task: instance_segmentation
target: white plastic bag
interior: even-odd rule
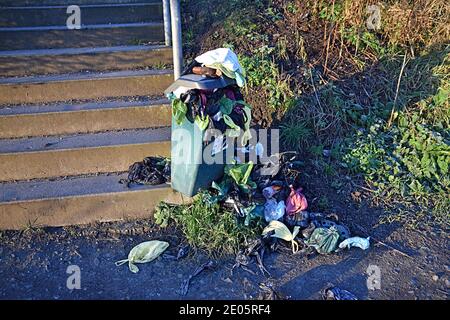
[[[346,247],[349,249],[352,247],[356,247],[360,248],[364,250],[368,249],[370,245],[370,237],[366,238],[356,237],[352,237],[343,241],[339,244],[339,248],[341,248],[341,249]]]
[[[274,237],[279,238],[286,241],[291,242],[292,248],[292,252],[294,253],[298,251],[298,243],[294,240],[297,235],[299,232],[300,228],[299,226],[295,226],[292,233],[290,231],[284,223],[274,220],[272,221],[271,221],[267,227],[263,229],[262,235],[265,235],[270,232],[272,231],[276,232],[270,237]]]
[[[169,245],[169,243],[162,241],[156,240],[152,240],[154,241],[149,241],[141,243],[138,245],[132,248],[128,255],[128,259],[122,260],[115,262],[116,266],[119,266],[127,262],[129,263],[129,268],[131,272],[136,273],[140,270],[134,263],[145,263],[153,261],[155,259],[162,253],[166,250]]]
[[[273,220],[277,220],[284,216],[285,212],[285,205],[284,201],[277,202],[275,199],[268,199],[265,204],[264,207],[264,214],[266,222],[269,222]]]

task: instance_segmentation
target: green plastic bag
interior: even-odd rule
[[[223,115],[228,115],[231,113],[236,102],[228,98],[224,97],[223,97],[219,100],[220,110]]]
[[[224,171],[225,175],[231,177],[243,192],[247,193],[256,188],[256,183],[250,180],[250,175],[253,168],[253,162],[249,161],[251,162],[240,164],[232,164],[226,165]]]
[[[154,241],[149,241],[141,243],[133,248],[128,255],[128,259],[118,261],[115,263],[117,267],[118,266],[122,265],[127,262],[129,263],[129,268],[132,273],[137,273],[139,270],[135,263],[145,263],[153,261],[155,259],[162,253],[166,250],[169,245],[169,243],[162,241],[156,240],[152,240]]]
[[[200,129],[202,131],[203,131],[207,129],[209,124],[209,117],[207,116],[203,117],[203,118],[199,115],[197,115],[194,120],[196,124]]]
[[[315,248],[318,253],[323,254],[327,254],[335,251],[338,245],[340,235],[337,230],[337,229],[333,226],[328,229],[326,228],[316,228],[311,235],[310,238],[305,241],[306,244]]]
[[[176,98],[172,100],[172,113],[174,118],[177,125],[181,125],[186,117],[187,109],[187,105],[179,99],[177,98]]]

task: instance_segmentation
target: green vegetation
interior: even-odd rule
[[[265,96],[267,96],[267,106],[272,110],[280,109],[284,111],[288,109],[293,103],[294,94],[290,87],[289,81],[283,78],[277,65],[270,59],[274,48],[261,47],[257,55],[251,56],[241,56],[240,61],[246,73],[247,82],[249,86],[263,91]]]
[[[296,151],[300,150],[304,147],[309,145],[309,141],[312,137],[312,130],[308,127],[306,123],[301,121],[289,121],[280,125],[281,132],[280,139],[282,144]]]
[[[208,204],[205,200],[205,194],[198,194],[192,204],[178,205],[170,205],[162,201],[157,208],[155,214],[156,223],[162,227],[166,227],[172,222],[182,231],[188,242],[194,249],[202,249],[213,256],[237,253],[240,245],[248,238],[253,238],[262,231],[260,227],[251,225],[251,227],[245,226],[242,222],[238,222],[235,214],[232,210],[228,210],[216,204]]]
[[[450,162],[450,108],[449,104],[450,84],[448,77],[450,71],[449,56],[442,63],[434,68],[433,77],[440,79],[439,86],[435,94],[415,102],[414,98],[426,96],[426,91],[405,92],[400,100],[406,101],[403,110],[394,112],[395,120],[391,126],[388,119],[381,114],[374,123],[368,126],[367,130],[359,130],[356,137],[347,139],[347,148],[343,157],[344,165],[354,173],[362,173],[368,184],[374,189],[373,196],[381,199],[385,204],[401,203],[404,207],[401,215],[405,215],[405,209],[409,209],[408,221],[414,224],[418,222],[417,216],[430,218],[441,224],[448,224],[450,211],[450,176],[448,167]],[[422,57],[413,63],[413,67],[420,66]],[[426,58],[427,66],[431,58]]]

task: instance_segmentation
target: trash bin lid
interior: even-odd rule
[[[224,76],[217,78],[212,78],[194,74],[188,74],[180,77],[165,90],[164,93],[168,94],[173,92],[181,87],[186,88],[186,90],[194,89],[207,90],[212,90],[218,88],[222,88],[231,85],[236,84],[236,80]]]

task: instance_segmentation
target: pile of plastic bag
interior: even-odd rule
[[[205,53],[197,57],[184,71],[182,75],[196,74],[206,78],[213,78],[226,77],[233,80],[230,85],[209,90],[197,89],[189,89],[182,86],[167,95],[171,102],[173,116],[177,125],[181,125],[186,120],[193,122],[202,130],[211,129],[217,129],[226,133],[231,137],[237,137],[242,136],[241,141],[244,146],[251,137],[250,134],[251,110],[250,106],[243,101],[243,97],[239,88],[245,85],[245,80],[243,74],[243,70],[239,63],[237,56],[229,49],[225,48],[219,48]]]
[[[279,154],[280,171],[272,176],[264,176],[260,175],[261,165],[256,165],[251,162],[247,163],[238,163],[226,165],[224,178],[219,182],[213,182],[212,186],[206,200],[215,203],[220,202],[223,206],[227,206],[235,210],[237,217],[243,220],[245,225],[249,226],[252,222],[261,223],[266,226],[262,233],[262,237],[269,240],[280,239],[290,243],[294,253],[302,249],[312,249],[321,254],[328,254],[345,248],[358,247],[364,250],[370,246],[369,238],[352,237],[348,228],[340,222],[338,216],[334,214],[327,215],[308,211],[308,202],[300,185],[300,162],[296,153]]]

